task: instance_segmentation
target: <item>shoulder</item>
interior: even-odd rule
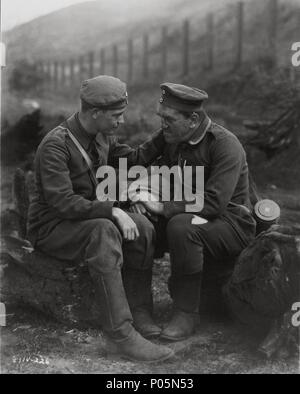
[[[236,135],[222,126],[216,123],[212,123],[211,127],[209,131],[212,136],[212,142],[211,146],[214,151],[221,152],[226,152],[229,154],[238,154],[244,156],[245,152],[243,147]]]
[[[212,123],[212,124],[209,131],[213,137],[213,139],[218,146],[221,143],[228,144],[232,144],[243,149],[241,142],[239,140],[236,135],[224,127],[216,123]]]
[[[209,131],[213,136],[215,140],[226,139],[232,140],[236,140],[239,142],[238,138],[230,131],[224,127],[216,123],[212,122],[211,126],[209,130]]]
[[[67,144],[67,138],[68,132],[67,128],[63,127],[64,126],[59,125],[52,130],[44,137],[39,146],[37,152],[37,156],[41,155],[43,153],[51,151],[59,151],[63,152],[68,153]]]
[[[63,127],[64,126],[59,125],[49,132],[46,135],[41,142],[38,148],[42,148],[46,146],[53,145],[62,146],[66,144],[66,139],[68,132],[67,128]]]

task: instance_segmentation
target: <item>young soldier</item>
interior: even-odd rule
[[[137,164],[147,166],[161,153],[165,142],[162,132],[155,134],[152,139],[135,150],[125,145],[119,144],[114,136],[117,128],[124,121],[123,114],[128,103],[126,85],[118,79],[107,76],[100,76],[83,82],[80,93],[81,109],[61,125],[50,132],[42,141],[37,151],[35,162],[36,190],[29,212],[29,237],[35,247],[45,253],[59,259],[75,262],[85,261],[94,283],[98,303],[103,315],[103,328],[108,337],[108,348],[134,360],[149,361],[164,360],[172,356],[172,351],[166,347],[153,344],[138,334],[135,328],[146,337],[159,336],[161,329],[154,324],[151,315],[152,300],[151,289],[154,237],[155,232],[151,223],[143,216],[127,213],[120,208],[117,202],[111,201],[101,202],[96,199],[97,181],[95,175],[96,170],[102,165],[119,166],[119,158],[127,158],[129,167]],[[120,274],[124,263],[124,279]]]
[[[143,201],[132,207],[133,211],[143,213],[145,208],[151,213],[163,217],[160,221],[160,227],[164,226],[170,254],[172,273],[170,283],[170,288],[175,308],[172,320],[162,333],[161,337],[170,341],[182,340],[193,333],[195,326],[195,318],[199,313],[200,295],[204,261],[221,261],[238,255],[249,243],[255,235],[255,222],[251,214],[251,206],[249,196],[248,169],[245,152],[237,138],[229,131],[213,122],[207,115],[202,104],[208,97],[206,93],[198,89],[176,84],[166,83],[161,85],[162,93],[158,113],[161,118],[164,137],[167,143],[163,155],[163,164],[169,167],[177,165],[184,174],[184,167],[192,166],[193,180],[192,188],[194,193],[196,189],[195,182],[196,166],[204,166],[204,204],[199,204],[199,209],[194,207],[193,214],[188,211],[189,201],[175,201],[163,202]]]

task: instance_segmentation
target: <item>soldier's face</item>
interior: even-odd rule
[[[195,131],[194,126],[190,118],[187,118],[182,114],[176,110],[160,104],[158,109],[157,114],[161,119],[161,123],[163,131],[164,137],[167,143],[178,143],[183,142],[189,140],[191,136]]]
[[[121,110],[111,110],[99,111],[96,118],[95,119],[98,132],[101,132],[102,134],[110,136],[115,134],[117,129],[118,129],[119,125],[124,123],[124,115],[125,109]]]

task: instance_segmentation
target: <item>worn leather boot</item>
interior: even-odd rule
[[[174,303],[174,311],[173,316],[169,324],[162,330],[161,338],[170,341],[180,341],[186,339],[194,333],[197,321],[199,320],[199,311],[202,275],[203,274],[199,273],[198,274],[180,277],[172,277],[169,284],[170,285],[170,289]]]
[[[196,319],[194,314],[188,313],[178,310],[174,311],[172,319],[162,332],[161,338],[170,341],[181,341],[188,338],[194,333],[196,324]]]
[[[134,328],[132,324],[132,317],[124,289],[121,271],[117,269],[105,273],[101,272],[93,265],[89,265],[89,271],[95,286],[95,293],[97,300],[98,307],[100,308],[102,319],[102,324],[107,340],[107,344],[106,349],[107,353],[114,353],[133,361],[154,362],[163,361],[173,356],[174,352],[170,349],[164,346],[160,346],[152,343],[141,336]]]
[[[122,340],[128,338],[131,333],[134,329],[132,324],[133,320],[131,312],[127,301],[120,270],[115,270],[105,273],[101,273],[91,265],[89,269],[95,288],[95,296],[101,317],[101,325],[105,333],[115,340]]]
[[[133,318],[133,324],[136,329],[143,337],[148,339],[152,338],[156,338],[160,336],[162,329],[158,326],[157,326],[153,320],[152,315],[146,310],[137,310],[132,312]]]
[[[161,362],[169,359],[174,356],[173,350],[165,346],[159,345],[154,344],[142,337],[138,332],[134,330],[131,334],[129,338],[125,340],[120,342],[114,341],[107,337],[106,340],[106,345],[105,349],[107,354],[111,354],[118,355],[132,361],[139,361],[148,363]]]
[[[154,323],[152,315],[153,307],[153,303],[151,287],[152,281],[152,270],[136,270],[127,268],[123,270],[123,281],[126,294],[133,318],[133,324],[135,328],[140,334],[146,338],[152,338],[159,337],[161,333],[161,328]]]

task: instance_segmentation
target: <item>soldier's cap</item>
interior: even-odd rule
[[[204,91],[197,88],[187,86],[178,84],[170,83],[163,83],[160,87],[162,91],[162,95],[160,99],[160,103],[171,108],[181,111],[188,112],[195,112],[200,110],[202,106],[203,101],[208,100],[208,94]]]
[[[128,97],[126,84],[119,79],[111,76],[101,75],[94,78],[83,81],[81,86],[80,93],[80,99],[85,102],[91,106],[101,109],[108,109],[112,110],[119,109],[124,109],[128,104]]]

